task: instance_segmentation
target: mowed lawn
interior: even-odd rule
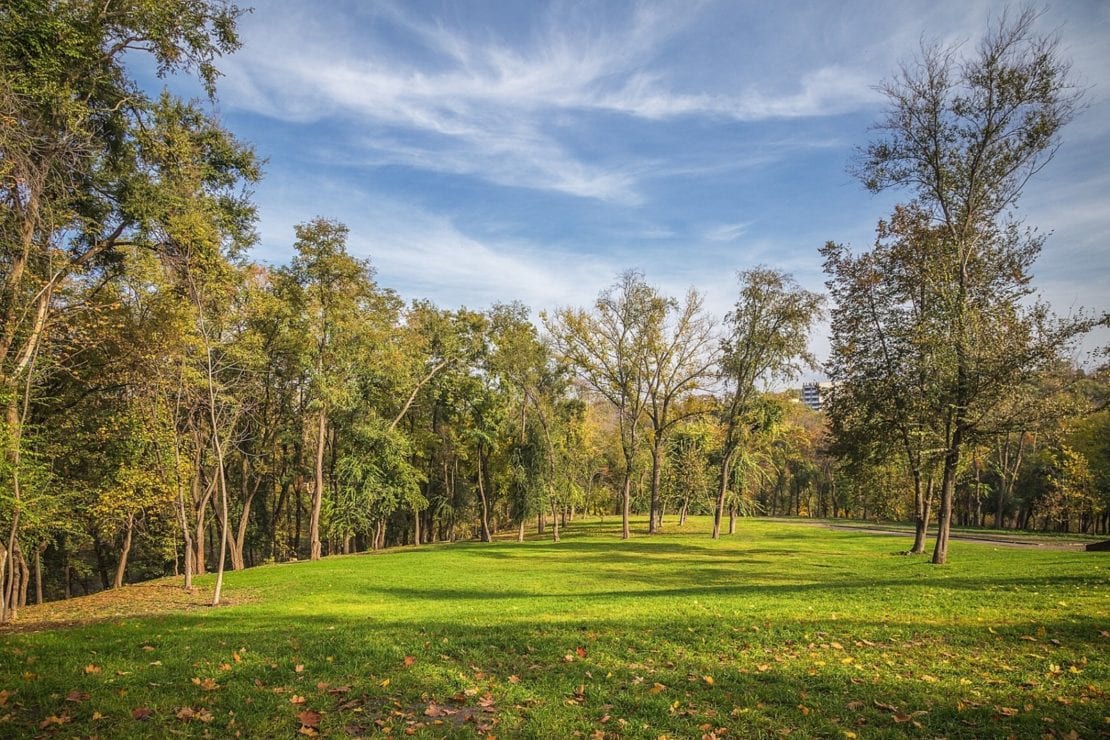
[[[1110,554],[1032,550],[953,542],[950,566],[933,567],[924,556],[902,556],[906,539],[756,520],[741,520],[737,534],[712,542],[704,519],[648,537],[642,520],[632,541],[619,541],[619,519],[575,521],[557,544],[546,539],[441,545],[264,567],[227,575],[228,608],[195,608],[142,617],[153,587],[123,589],[121,616],[78,626],[0,633],[0,735],[117,736],[274,736],[319,735],[723,737],[1043,736],[1096,737],[1110,732]],[[24,618],[50,616],[49,608],[24,611]],[[65,618],[82,616],[69,601]]]

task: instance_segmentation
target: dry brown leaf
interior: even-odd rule
[[[147,707],[137,707],[131,710],[131,715],[134,720],[145,721],[149,719],[152,714],[152,710]]]
[[[85,666],[84,671],[87,674],[97,674],[101,672],[101,668],[94,664],[89,664]]]
[[[307,709],[298,713],[297,717],[303,726],[314,727],[318,726],[322,718],[321,713]]]
[[[59,715],[50,715],[43,720],[38,725],[39,729],[45,729],[51,726],[56,725],[60,726],[69,722],[73,719],[65,714]]]
[[[666,686],[661,683],[656,682],[653,685],[650,690],[649,690],[651,694],[658,694],[665,690]]]
[[[415,662],[415,657],[411,655],[405,655],[403,662],[404,667],[411,667]]]
[[[88,700],[90,696],[90,694],[86,692],[82,692],[78,690],[71,690],[66,696],[66,701],[73,702],[80,702]]]

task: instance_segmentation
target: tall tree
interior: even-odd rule
[[[359,307],[368,301],[374,289],[371,269],[368,262],[354,258],[346,252],[347,227],[335,221],[319,218],[295,227],[297,254],[290,265],[289,273],[300,289],[297,300],[309,351],[312,409],[315,413],[314,446],[314,478],[309,528],[311,560],[318,560],[322,554],[320,520],[325,490],[325,451],[330,431],[329,420],[332,413],[350,402],[357,357],[354,351],[358,330]]]
[[[730,480],[732,463],[744,436],[745,426],[752,423],[751,414],[761,385],[794,378],[805,364],[813,365],[812,357],[807,349],[809,331],[821,313],[822,296],[800,288],[789,274],[763,267],[739,273],[739,297],[734,308],[725,318],[725,335],[721,342],[718,376],[724,387],[719,412],[723,435],[712,538],[718,538]]]
[[[630,271],[622,274],[614,285],[600,294],[592,311],[564,308],[542,318],[560,357],[593,389],[607,400],[616,412],[623,465],[621,490],[622,539],[630,538],[629,518],[636,457],[641,445],[645,410],[649,402],[648,384],[651,346],[659,337],[658,327],[663,325],[670,303],[645,281],[640,273]]]
[[[979,428],[985,407],[994,403],[1024,375],[1045,366],[1070,339],[1090,326],[1087,320],[1053,322],[1044,306],[1025,307],[1029,268],[1042,246],[1043,238],[1019,228],[1011,213],[1026,183],[1046,165],[1060,144],[1059,131],[1074,117],[1081,95],[1069,78],[1069,64],[1060,57],[1057,39],[1035,33],[1038,12],[1027,10],[1014,17],[1003,14],[986,33],[973,53],[964,56],[959,48],[924,44],[919,56],[880,88],[888,100],[887,113],[877,126],[880,136],[862,151],[855,172],[873,192],[893,188],[909,190],[914,200],[913,207],[929,218],[931,239],[917,246],[929,252],[928,287],[931,296],[929,323],[934,336],[945,337],[946,352],[931,359],[928,382],[935,386],[944,411],[938,422],[943,434],[938,535],[932,562],[945,563],[960,454]]]
[[[668,304],[668,313],[661,324],[655,327],[646,352],[647,369],[646,376],[648,402],[646,408],[646,414],[651,426],[651,455],[652,463],[649,532],[654,533],[660,527],[661,502],[660,493],[667,438],[676,425],[691,415],[705,411],[693,404],[680,408],[682,401],[705,387],[716,361],[714,342],[714,323],[703,309],[704,299],[691,288],[681,304],[674,302]]]

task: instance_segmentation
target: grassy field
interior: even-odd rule
[[[626,542],[618,540],[619,520],[574,522],[560,544],[544,541],[453,544],[258,568],[227,576],[228,608],[190,608],[187,598],[164,613],[137,617],[176,591],[158,583],[125,589],[118,595],[25,611],[23,619],[107,619],[51,629],[0,632],[0,735],[199,736],[392,735],[451,736],[810,737],[1108,735],[1110,725],[1110,554],[1029,550],[953,542],[950,566],[935,568],[925,558],[900,555],[905,539],[745,519],[738,534],[713,543],[705,520]]]

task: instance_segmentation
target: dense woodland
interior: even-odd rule
[[[888,110],[852,167],[865,187],[906,195],[865,251],[830,242],[823,250],[829,295],[814,294],[771,265],[739,271],[733,311],[711,317],[697,291],[668,296],[635,270],[617,275],[593,305],[539,312],[513,301],[476,311],[405,300],[376,280],[372,262],[349,253],[343,222],[325,216],[297,226],[289,264],[263,265],[250,257],[256,239],[250,186],[262,176],[259,157],[212,116],[219,56],[235,51],[237,7],[209,0],[13,0],[0,9],[0,438],[0,613],[9,620],[22,604],[83,594],[157,576],[192,574],[409,544],[538,532],[553,537],[582,513],[622,517],[648,514],[651,530],[681,526],[688,515],[713,515],[715,536],[736,531],[736,517],[761,514],[917,521],[917,553],[935,528],[934,562],[944,562],[950,524],[1108,533],[1110,519],[1110,366],[1074,361],[1076,343],[1106,316],[1057,316],[1035,298],[1029,271],[1045,241],[1012,215],[1022,187],[1047,162],[1082,100],[1053,42],[1035,35],[1031,12],[1001,19],[974,49],[926,48],[885,86]],[[194,75],[212,100],[190,101],[142,90],[128,74],[125,56],[150,54],[162,74]],[[789,388],[817,369],[834,381],[825,412],[810,411]],[[806,347],[812,328],[830,318],[833,354],[820,366]]]

